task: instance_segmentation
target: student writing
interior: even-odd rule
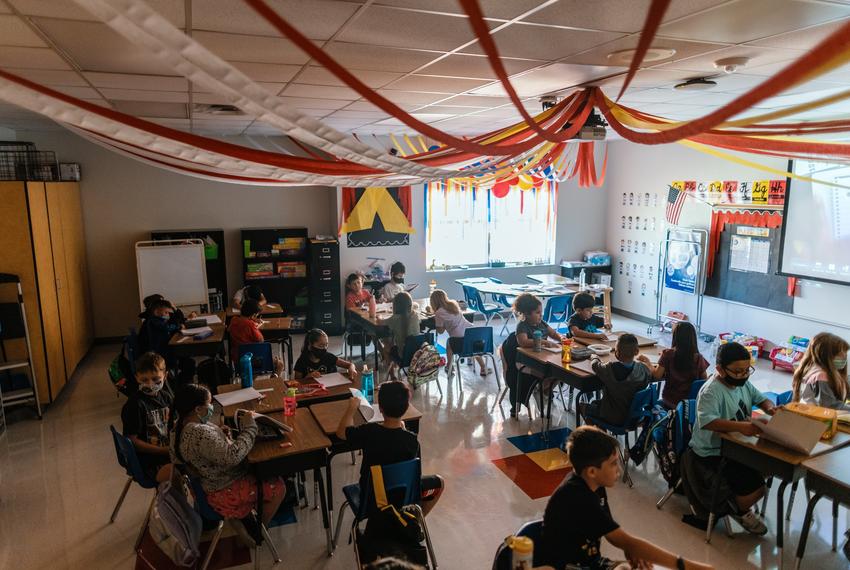
[[[596,304],[593,296],[587,293],[577,293],[573,298],[572,304],[574,312],[568,321],[570,334],[574,337],[605,340],[607,335],[600,329],[610,329],[610,325],[606,325],[603,318],[593,314],[593,308]]]

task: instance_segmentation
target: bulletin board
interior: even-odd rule
[[[780,248],[780,228],[769,228],[753,227],[742,224],[727,224],[720,237],[720,243],[716,256],[713,274],[708,278],[705,294],[717,298],[788,313],[793,313],[794,297],[787,295],[788,278],[777,274]]]

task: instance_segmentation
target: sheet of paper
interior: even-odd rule
[[[782,445],[800,453],[811,454],[825,430],[825,426],[822,422],[788,411],[780,409],[767,421],[760,420],[753,423],[762,430],[761,437]]]
[[[840,423],[849,424],[850,424],[850,413],[845,413],[837,415],[837,418]]]
[[[208,326],[199,327],[190,329],[181,329],[181,334],[188,336],[196,336],[205,333],[213,333],[212,329]]]
[[[376,311],[381,313],[392,312],[392,303],[380,303],[376,304]]]
[[[618,340],[618,335],[611,333],[605,333],[606,336],[605,341],[612,342],[614,342]]]
[[[231,311],[234,314],[240,314],[241,310],[236,308],[232,308]]]
[[[353,397],[359,400],[359,409],[364,419],[369,423],[373,423],[382,422],[384,419],[377,403],[370,405],[361,391],[353,388],[349,388]]]
[[[251,387],[224,393],[220,393],[214,396],[215,400],[224,407],[258,399],[262,396],[257,390]]]
[[[214,314],[208,315],[200,315],[196,318],[200,319],[204,319],[208,325],[215,324],[219,324],[222,322],[219,316]]]
[[[329,388],[351,384],[351,380],[350,380],[345,376],[337,372],[320,376],[316,381],[321,384],[326,388]]]

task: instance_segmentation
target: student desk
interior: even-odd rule
[[[266,341],[275,342],[280,342],[281,346],[286,348],[287,368],[291,377],[294,363],[293,358],[293,354],[292,339],[290,333],[293,318],[289,317],[261,317],[262,321],[259,325],[259,329]]]
[[[329,510],[329,516],[333,517],[333,493],[331,461],[338,454],[357,450],[347,442],[338,439],[335,434],[342,417],[349,405],[349,400],[315,404],[308,407],[323,431],[332,441],[332,447],[328,455],[326,468],[327,478],[327,491]],[[411,404],[402,418],[409,430],[418,434],[419,428],[419,421],[423,414]],[[358,426],[367,422],[358,408],[353,417],[353,425]],[[354,458],[352,454],[352,465]]]
[[[850,444],[850,435],[839,432],[829,441],[822,441],[817,444],[811,455],[800,454],[777,444],[759,438],[738,433],[721,433],[721,457],[739,462],[760,472],[766,476],[779,478],[781,482],[777,492],[777,506],[776,539],[781,566],[784,543],[784,492],[788,484],[795,483],[805,475],[804,461],[841,448]],[[707,540],[709,540],[713,524],[713,513],[707,528]]]
[[[844,448],[804,461],[803,466],[806,470],[805,480],[807,490],[814,493],[808,504],[798,545],[795,568],[799,568],[805,552],[808,535],[812,522],[814,509],[821,498],[825,496],[833,499],[833,518],[832,551],[837,550],[837,520],[839,503],[850,507],[850,448]]]
[[[556,274],[531,274],[526,276],[529,280],[546,285],[577,285],[578,282],[572,279]]]
[[[326,534],[328,556],[332,553],[332,540],[330,520],[324,482],[322,476],[322,468],[328,464],[327,458],[331,443],[307,408],[298,408],[294,418],[287,418],[281,413],[269,414],[275,419],[293,426],[294,431],[287,434],[285,438],[267,441],[257,441],[248,455],[248,461],[253,467],[258,484],[258,514],[262,518],[262,480],[283,474],[296,473],[309,470],[313,471],[314,481],[318,482],[323,521]],[[292,443],[290,447],[280,447],[285,442]]]
[[[616,345],[617,341],[615,340],[611,341],[578,337],[573,337],[574,342],[586,346],[593,344],[605,344],[613,349]],[[658,344],[657,340],[652,339],[638,335],[633,335],[637,337],[638,346],[642,348],[654,346]],[[626,333],[623,331],[615,331],[610,333],[610,334],[619,336]]]
[[[211,336],[201,340],[195,340],[192,336],[184,335],[179,331],[175,332],[171,337],[168,345],[174,355],[180,357],[210,357],[214,356],[222,351],[226,328],[224,322],[224,314],[221,312],[215,314],[220,318],[222,322],[208,325],[213,331]]]
[[[260,313],[262,317],[284,316],[284,311],[281,305],[277,303],[268,303],[262,307]],[[228,306],[226,310],[226,320],[229,322],[233,317],[241,314],[240,309],[236,308],[232,306]]]
[[[283,399],[287,389],[282,378],[276,377],[265,379],[254,380],[253,387],[262,392],[265,397],[261,400],[254,400],[228,406],[223,408],[223,414],[227,417],[232,417],[238,409],[246,409],[265,414],[284,411]],[[359,376],[355,381],[347,385],[333,387],[319,393],[308,396],[304,395],[297,397],[298,407],[304,407],[319,403],[346,400],[351,396],[349,388],[360,388]],[[241,384],[235,383],[219,386],[218,390],[225,393],[241,389]]]

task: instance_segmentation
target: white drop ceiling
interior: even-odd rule
[[[495,77],[457,0],[270,0],[270,5],[373,89],[419,118],[453,134],[470,135],[507,125],[520,119]],[[653,46],[677,50],[668,59],[645,63],[622,102],[648,112],[681,119],[702,116],[777,73],[850,18],[850,0],[673,0]],[[205,135],[271,135],[276,129],[246,116],[219,116],[194,112],[189,103],[227,103],[224,97],[194,87],[142,48],[130,43],[70,0],[0,0],[0,68],[100,105]],[[610,96],[618,91],[627,67],[609,59],[608,53],[636,47],[650,0],[481,0],[481,5],[504,64],[527,109],[539,111],[539,96],[585,85],[602,85]],[[405,132],[409,129],[355,93],[284,38],[240,0],[149,0],[150,5],[181,29],[190,21],[193,37],[296,108],[340,130],[365,135]],[[787,106],[845,89],[850,79],[850,65],[760,104],[759,109]],[[0,126],[21,130],[60,128],[49,120],[0,101]],[[677,92],[672,86],[687,78],[712,76],[718,86],[702,92]],[[717,72],[712,62],[732,56],[749,56],[751,63],[731,76]],[[802,117],[815,118],[848,114],[848,104],[837,104]]]

